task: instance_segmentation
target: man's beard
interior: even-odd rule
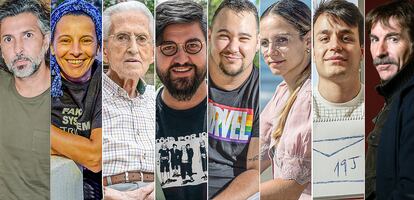
[[[30,76],[37,72],[40,67],[42,60],[43,57],[45,56],[46,50],[45,48],[42,48],[41,52],[38,56],[34,58],[27,56],[23,54],[16,55],[14,59],[10,62],[6,63],[7,66],[9,71],[15,76],[19,78],[25,78]],[[16,66],[16,62],[18,62],[19,61],[29,61],[29,64],[25,65],[26,66],[20,65]]]
[[[181,65],[177,63],[169,67],[166,72],[161,72],[157,66],[156,71],[161,81],[168,91],[176,100],[181,101],[188,101],[193,97],[202,81],[205,81],[206,70],[202,70],[197,66],[193,64],[187,63]],[[170,70],[175,67],[179,67],[182,66],[191,66],[195,72],[193,77],[189,77],[172,79]]]

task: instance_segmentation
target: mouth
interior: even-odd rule
[[[67,62],[72,65],[77,66],[81,66],[83,64],[84,60],[85,59],[66,59]]]
[[[189,67],[185,66],[181,66],[179,67],[175,67],[171,69],[172,72],[177,73],[185,73],[190,71],[194,68],[187,66]]]
[[[392,64],[379,64],[381,65],[376,65],[376,69],[379,71],[384,71],[389,69],[391,65]]]
[[[238,55],[233,55],[229,54],[227,55],[223,55],[223,57],[227,60],[232,62],[242,59],[242,57]]]
[[[283,63],[287,60],[281,60],[277,61],[270,61],[268,62],[270,66],[271,65],[273,64],[280,65],[282,63]]]
[[[332,56],[325,59],[323,60],[328,61],[338,62],[342,61],[346,61],[348,60],[344,57],[339,55],[335,56]]]
[[[142,62],[140,60],[133,58],[129,58],[124,61],[125,62],[132,62],[130,63]]]

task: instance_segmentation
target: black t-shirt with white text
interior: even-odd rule
[[[102,127],[102,119],[101,115],[102,105],[101,95],[102,87],[102,69],[101,62],[95,60],[92,66],[91,79],[84,83],[74,83],[66,80],[62,77],[61,77],[63,96],[57,98],[52,96],[51,123],[55,126],[66,132],[84,137],[89,138],[93,129]],[[95,173],[83,167],[84,195],[85,199],[92,198],[102,198],[102,183],[101,172]]]
[[[207,180],[203,171],[200,148],[202,143],[207,144],[206,122],[207,98],[198,105],[188,110],[176,110],[168,107],[161,98],[162,88],[158,93],[156,101],[156,152],[160,152],[165,144],[167,149],[173,148],[174,144],[177,145],[178,153],[177,159],[167,167],[178,165],[178,170],[169,169],[169,172],[163,169],[164,173],[160,170],[162,163],[159,158],[165,155],[156,156],[157,163],[156,170],[156,176],[161,183],[162,189],[167,200],[170,199],[174,200],[207,199]],[[173,154],[170,150],[169,154]],[[168,155],[172,157],[174,155]]]

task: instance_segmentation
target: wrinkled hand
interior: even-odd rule
[[[104,192],[105,198],[107,200],[153,200],[154,198],[154,183],[151,183],[146,186],[135,190],[129,191],[120,191],[107,187],[104,188]]]

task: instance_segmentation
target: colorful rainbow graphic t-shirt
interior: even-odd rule
[[[246,160],[248,147],[252,137],[258,137],[259,133],[259,74],[258,69],[254,67],[248,79],[237,89],[230,91],[223,90],[218,87],[210,80],[209,85],[208,113],[207,130],[209,138],[209,198],[213,197],[219,190],[235,177],[246,170]]]

